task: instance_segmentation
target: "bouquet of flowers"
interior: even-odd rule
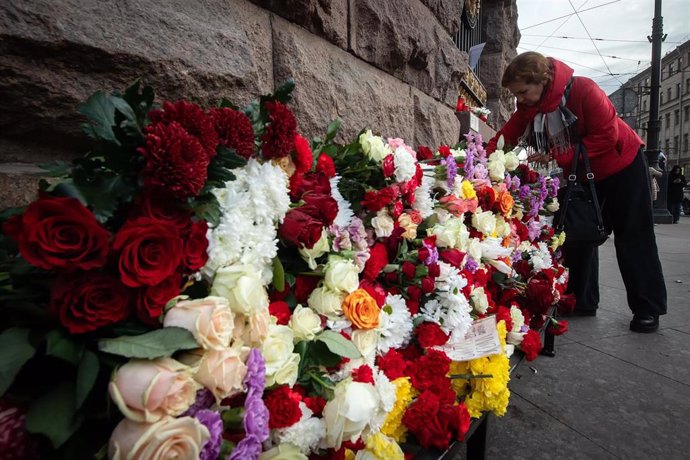
[[[550,308],[569,299],[563,295],[568,273],[557,260],[564,235],[553,235],[548,215],[557,208],[557,184],[519,163],[515,152],[499,150],[486,156],[480,138],[468,135],[458,146],[412,147],[399,138],[383,138],[366,129],[348,146],[332,144],[340,122],[332,122],[323,138],[304,139],[288,104],[292,83],[240,110],[225,100],[208,110],[186,101],[155,103],[152,89],[136,83],[121,94],[96,93],[79,110],[89,120],[84,129],[95,141],[94,150],[70,164],[49,165],[53,181],[42,181],[39,198],[25,208],[6,210],[1,216],[3,232],[0,242],[0,297],[2,303],[0,419],[17,458],[163,458],[174,453],[185,458],[218,459],[323,458],[404,458],[403,446],[444,449],[466,435],[471,419],[487,411],[503,415],[509,400],[509,356],[517,346],[531,361],[542,348],[537,330],[547,321],[555,334],[568,328],[548,316]]]

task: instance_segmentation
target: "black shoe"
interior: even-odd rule
[[[635,314],[632,321],[630,323],[630,330],[641,333],[649,333],[657,331],[659,327],[659,321],[658,316],[646,314]]]
[[[590,317],[594,317],[598,314],[596,309],[585,309],[587,310],[581,309],[575,309],[572,313],[573,316]]]

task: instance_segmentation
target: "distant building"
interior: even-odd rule
[[[659,148],[666,154],[668,167],[679,165],[687,172],[690,167],[690,39],[665,55],[661,62],[661,73],[659,111],[661,126],[659,137]],[[645,140],[647,139],[647,126],[649,119],[651,68],[647,68],[630,79],[609,96],[619,115]]]

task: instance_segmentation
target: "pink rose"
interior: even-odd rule
[[[243,390],[243,381],[247,371],[246,362],[249,351],[248,347],[235,346],[221,350],[206,350],[199,356],[200,351],[189,353],[180,358],[186,363],[191,365],[197,369],[194,379],[213,393],[219,403],[223,399],[239,393]]]
[[[227,298],[209,296],[203,299],[180,301],[166,313],[163,322],[164,327],[179,327],[189,330],[202,348],[209,349],[222,350],[230,345],[234,327],[234,315],[229,306]]]

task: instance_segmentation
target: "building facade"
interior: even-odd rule
[[[680,165],[687,174],[690,169],[690,41],[687,41],[665,55],[661,61],[661,74],[659,98],[659,114],[661,125],[659,136],[659,147],[666,157],[668,166]],[[649,118],[651,67],[630,79],[620,88],[609,96],[621,117],[646,141]]]

